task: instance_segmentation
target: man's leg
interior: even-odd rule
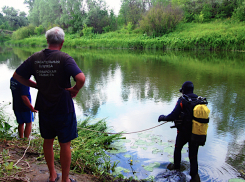
[[[183,135],[180,131],[177,135],[176,140],[174,152],[174,168],[176,169],[180,169],[181,157],[181,151],[183,147],[187,142],[187,140],[186,142]]]
[[[62,182],[70,182],[69,177],[70,166],[71,160],[71,156],[70,143],[72,142],[69,142],[65,143],[60,143],[61,150],[60,151],[60,158],[62,170]]]
[[[195,177],[196,174],[197,176],[198,172],[198,153],[199,145],[198,145],[194,143],[190,142],[189,145],[189,152],[190,168],[190,176],[191,174],[192,178]]]
[[[20,124],[18,126],[18,133],[20,138],[24,138],[24,123]]]
[[[28,123],[26,123],[24,134],[25,138],[29,138],[32,128],[32,122]]]
[[[52,181],[56,181],[55,180],[57,176],[57,174],[55,170],[54,164],[54,160],[53,143],[54,139],[44,139],[43,147],[45,159],[50,173],[50,179],[48,180]]]

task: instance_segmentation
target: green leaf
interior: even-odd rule
[[[6,167],[7,170],[12,170],[13,168],[13,162],[10,162]]]

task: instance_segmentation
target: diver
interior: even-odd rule
[[[158,119],[158,122],[165,121],[175,121],[175,126],[173,126],[177,128],[177,133],[174,152],[174,164],[171,163],[166,167],[170,170],[177,169],[175,170],[180,170],[181,156],[181,151],[184,145],[188,142],[189,148],[190,171],[191,178],[190,182],[200,182],[200,178],[198,172],[198,154],[199,144],[191,140],[192,134],[192,127],[193,109],[188,104],[188,100],[191,101],[195,101],[199,98],[198,97],[197,95],[193,93],[194,87],[193,83],[191,81],[187,81],[185,82],[184,82],[180,91],[182,95],[178,100],[176,105],[172,112],[168,115],[160,115]]]

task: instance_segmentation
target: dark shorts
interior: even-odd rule
[[[40,131],[42,138],[47,139],[52,139],[58,136],[58,141],[61,143],[66,143],[78,137],[77,130],[77,122],[75,112],[70,113],[66,114],[56,115],[44,114],[46,113],[39,112],[39,125]]]
[[[32,112],[31,111],[25,112],[14,111],[14,113],[16,117],[17,122],[18,124],[29,123],[34,121],[34,117]]]

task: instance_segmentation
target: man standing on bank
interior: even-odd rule
[[[37,112],[38,111],[34,109],[31,103],[30,87],[23,85],[13,78],[11,78],[10,81],[10,88],[12,93],[13,101],[12,103],[15,116],[16,116],[16,120],[18,124],[18,133],[20,138],[29,138],[32,128],[32,122],[34,121],[33,112]]]
[[[163,121],[174,121],[179,120],[181,115],[184,114],[184,119],[180,122],[182,123],[175,123],[175,124],[177,128],[177,134],[174,153],[174,164],[170,163],[167,167],[169,170],[176,169],[180,169],[181,155],[181,151],[184,145],[188,142],[189,146],[189,152],[190,168],[191,182],[200,182],[200,178],[198,174],[198,164],[197,157],[198,153],[199,145],[194,142],[191,141],[192,127],[192,118],[193,112],[188,109],[187,102],[181,96],[178,100],[176,105],[174,109],[170,114],[166,116],[162,115],[159,116],[158,121],[158,122]],[[193,83],[190,81],[186,81],[182,86],[180,90],[183,96],[187,96],[189,98],[193,101],[197,100],[198,96],[197,95],[193,93],[194,87]]]
[[[75,139],[78,136],[77,131],[77,124],[74,106],[72,98],[76,96],[85,83],[85,76],[77,65],[73,58],[67,54],[60,51],[64,42],[64,31],[58,27],[54,27],[46,32],[46,37],[48,45],[48,48],[36,53],[31,56],[17,68],[13,76],[17,80],[23,84],[38,89],[35,108],[39,111],[39,126],[41,135],[44,139],[43,147],[45,159],[46,160],[50,175],[48,181],[59,181],[59,176],[55,170],[54,163],[53,142],[55,137],[58,136],[58,140],[60,145],[60,159],[62,170],[62,182],[71,182],[75,181],[69,177],[71,158],[71,153],[70,146],[71,140]],[[72,76],[76,83],[73,87],[71,87],[70,78]],[[32,74],[37,82],[35,82],[29,79]]]

